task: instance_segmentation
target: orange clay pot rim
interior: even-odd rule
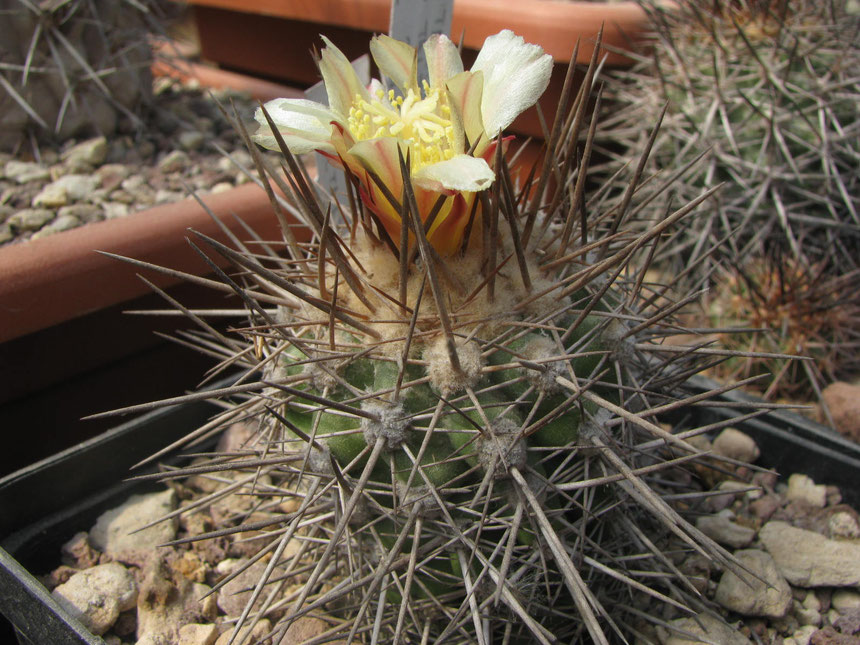
[[[645,10],[636,2],[597,3],[580,1],[522,0],[501,5],[500,0],[455,0],[451,34],[456,41],[462,32],[465,47],[479,50],[485,38],[506,28],[512,29],[527,41],[538,44],[558,62],[569,62],[578,37],[582,40],[577,62],[587,62],[591,56],[593,41],[600,29],[604,28],[603,43],[611,49],[627,50],[633,40],[647,28],[648,20]],[[392,0],[188,0],[191,5],[332,25],[382,33],[388,30]],[[630,64],[630,58],[610,50],[607,54],[607,64]]]
[[[304,91],[297,88],[239,73],[221,69],[205,64],[183,61],[169,61],[165,59],[170,56],[171,49],[169,45],[156,44],[156,48],[162,54],[152,66],[153,76],[173,78],[184,82],[197,81],[203,87],[214,89],[228,89],[246,92],[259,101],[264,102],[277,98],[305,98]]]
[[[154,207],[119,218],[98,222],[36,240],[11,245],[0,249],[0,342],[4,342],[152,292],[151,288],[138,277],[139,272],[160,287],[169,287],[184,280],[136,268],[98,252],[108,252],[201,276],[211,273],[211,269],[188,244],[189,228],[224,242],[228,241],[219,226],[196,200],[190,198],[178,202]],[[205,195],[201,199],[220,221],[242,239],[248,238],[236,217],[255,230],[263,240],[279,240],[281,235],[264,190],[255,184],[246,184],[221,193]],[[221,257],[211,252],[210,257],[217,261]]]

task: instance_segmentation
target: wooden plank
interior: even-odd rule
[[[453,0],[393,0],[389,30],[389,35],[397,39],[416,47],[418,51],[418,74],[419,82],[428,77],[426,59],[422,46],[430,35],[438,33],[449,35],[453,17]]]
[[[392,5],[389,33],[392,37],[418,47],[432,34],[437,33],[450,34],[453,15],[453,0],[393,0]]]

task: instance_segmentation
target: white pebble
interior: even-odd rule
[[[813,610],[817,612],[821,610],[821,603],[817,595],[814,590],[809,590],[804,598],[802,602],[802,607]]]
[[[797,473],[790,476],[788,482],[788,488],[786,492],[786,496],[789,501],[801,501],[813,506],[821,508],[825,507],[826,503],[826,486],[822,485],[818,485],[809,477],[805,475]]]
[[[71,576],[68,581],[56,587],[52,594],[74,617],[78,619],[94,634],[101,635],[113,625],[121,612],[132,608],[136,605],[138,590],[134,577],[127,569],[117,562],[111,562],[81,571]]]
[[[217,627],[213,624],[205,624],[191,623],[181,627],[179,631],[179,645],[212,645],[217,639],[219,635]]]
[[[812,635],[817,631],[817,627],[810,625],[805,625],[796,630],[789,639],[785,639],[784,645],[790,645],[790,641],[792,641],[797,645],[809,645]]]
[[[150,554],[160,545],[173,539],[176,535],[177,523],[176,518],[161,521],[164,516],[176,509],[177,502],[176,493],[172,488],[162,492],[139,495],[133,495],[123,504],[102,514],[90,532],[90,538],[92,545],[116,560],[136,562],[141,554]],[[156,523],[146,528],[141,528],[152,523]]]
[[[856,610],[860,609],[860,592],[848,589],[841,589],[834,592],[831,601],[832,608],[841,613],[846,613],[852,610]]]
[[[20,184],[26,183],[32,181],[40,181],[48,179],[50,176],[49,169],[43,165],[35,162],[24,162],[15,160],[11,160],[6,163],[3,172],[5,177]]]
[[[754,463],[761,453],[756,443],[752,438],[736,429],[729,427],[722,431],[715,439],[713,443],[713,451],[718,455],[748,463]]]
[[[832,514],[828,520],[828,527],[831,538],[843,538],[852,539],[860,537],[860,528],[854,517],[848,512],[843,511]]]
[[[800,625],[806,625],[817,626],[821,624],[821,616],[819,612],[813,609],[807,608],[797,603],[794,607],[794,614]]]

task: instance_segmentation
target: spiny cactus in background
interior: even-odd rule
[[[52,0],[41,2],[11,0],[4,3],[0,16],[0,149],[12,149],[33,137],[52,137],[62,140],[78,135],[109,134],[115,130],[119,119],[126,118],[135,124],[139,107],[151,93],[150,63],[153,59],[148,36],[158,30],[154,0]]]
[[[721,335],[722,345],[743,352],[755,352],[759,354],[734,357],[716,367],[715,372],[724,380],[737,380],[763,373],[774,374],[774,379],[756,386],[766,398],[789,398],[796,401],[810,401],[821,398],[821,391],[828,383],[853,378],[860,372],[860,354],[856,351],[860,337],[860,270],[829,278],[820,266],[807,267],[791,257],[766,257],[745,263],[744,267],[720,267],[715,275],[715,287],[705,300],[706,311],[713,324],[749,329]],[[810,361],[771,357],[771,353],[809,357]]]
[[[399,89],[390,91],[376,81],[364,89],[341,52],[328,41],[319,61],[331,105],[282,99],[261,108],[256,141],[284,153],[285,175],[270,167],[254,147],[255,160],[284,232],[284,241],[223,244],[197,233],[193,244],[221,254],[239,269],[232,276],[208,260],[221,279],[201,282],[239,297],[246,324],[226,333],[207,323],[205,313],[180,308],[203,328],[183,340],[222,360],[213,374],[240,368],[236,385],[176,399],[218,397],[224,409],[180,444],[194,443],[238,420],[258,419],[258,434],[243,447],[154,477],[212,476],[231,483],[188,506],[197,509],[229,495],[254,495],[254,520],[244,517],[192,540],[254,530],[262,550],[218,587],[255,564],[264,568],[235,629],[272,617],[275,643],[300,616],[318,616],[330,629],[312,642],[417,643],[605,643],[648,631],[665,614],[648,609],[654,601],[685,615],[703,609],[698,592],[666,554],[677,549],[700,553],[737,572],[731,556],[680,516],[671,499],[678,493],[687,505],[695,496],[680,471],[699,454],[686,440],[706,427],[675,436],[657,423],[657,415],[707,398],[685,399],[676,388],[695,372],[698,349],[663,343],[678,330],[669,320],[679,305],[643,277],[662,236],[711,194],[712,190],[634,233],[628,223],[661,186],[633,173],[626,199],[606,207],[607,191],[584,194],[600,96],[597,84],[598,48],[579,90],[573,91],[571,66],[543,161],[515,185],[517,156],[501,133],[546,87],[551,60],[539,49],[506,30],[488,39],[471,70],[465,71],[456,48],[445,36],[433,36],[425,46],[430,79],[418,85],[415,48],[383,36],[370,44],[377,65]],[[322,204],[297,154],[312,150],[323,152],[348,176],[348,200]],[[139,267],[181,274],[129,259]]]
[[[604,122],[606,137],[625,140],[624,153],[614,159],[616,167],[647,145],[650,123],[668,106],[651,158],[652,165],[669,175],[700,155],[705,155],[674,192],[682,202],[704,189],[723,184],[715,202],[704,205],[697,213],[695,223],[678,236],[669,257],[687,262],[724,257],[736,264],[779,248],[805,264],[823,267],[825,274],[835,275],[855,269],[860,259],[860,75],[860,17],[839,0],[742,0],[722,2],[691,0],[663,4],[643,0],[654,27],[653,51],[641,55],[632,70],[617,73],[607,92],[618,102],[618,111]],[[700,263],[699,276],[705,275],[712,266],[711,260]],[[708,254],[716,241],[726,239],[718,253]]]

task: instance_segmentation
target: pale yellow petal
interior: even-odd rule
[[[330,108],[341,117],[346,117],[357,94],[366,100],[370,98],[368,92],[361,82],[346,56],[325,36],[321,36],[327,46],[322,51],[319,66],[324,81]]]
[[[404,93],[410,88],[417,90],[417,53],[415,48],[408,44],[385,35],[377,35],[370,41],[370,50],[373,58],[382,73],[392,80]]]
[[[481,107],[483,90],[483,72],[462,72],[449,79],[446,84],[450,103],[454,114],[458,121],[458,125],[464,131],[470,146],[474,145],[476,141],[480,144],[474,153],[478,155],[488,142],[484,129]],[[465,152],[465,150],[458,150],[458,152]]]
[[[432,88],[441,87],[452,77],[464,71],[463,65],[457,46],[444,34],[434,34],[429,37],[423,46],[427,62],[429,75],[429,83]]]

